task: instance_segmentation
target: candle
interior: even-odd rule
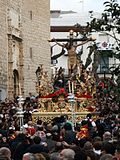
[[[20,82],[19,84],[19,95],[22,95],[21,88]]]
[[[72,82],[72,93],[74,93],[74,82]]]
[[[69,89],[69,93],[71,93],[71,86],[70,81],[68,81]]]

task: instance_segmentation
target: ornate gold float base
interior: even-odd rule
[[[48,122],[49,123],[52,119],[56,117],[60,117],[62,115],[68,115],[68,118],[71,120],[73,116],[71,112],[62,112],[64,113],[58,112],[34,112],[32,115],[32,119],[35,124],[39,118],[40,119],[45,122]],[[89,112],[75,112],[74,117],[75,121],[78,122],[82,119],[85,118],[88,113],[91,113],[95,118],[99,113],[95,112],[91,112],[93,113]]]

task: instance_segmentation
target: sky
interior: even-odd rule
[[[107,0],[50,0],[51,5],[50,3],[51,10],[65,10],[63,11],[68,10],[66,11],[71,10],[78,12],[86,12],[90,11],[101,12],[104,10],[104,6],[103,3]],[[118,0],[117,1],[120,5],[120,0]]]

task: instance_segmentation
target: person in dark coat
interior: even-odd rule
[[[75,142],[76,140],[76,133],[73,131],[72,126],[70,123],[66,122],[64,126],[63,139],[63,141],[68,142],[66,143],[71,144]]]
[[[25,134],[21,133],[19,133],[15,138],[10,141],[9,142],[11,153],[13,158],[15,152],[18,145],[25,141],[26,137]]]
[[[29,137],[25,137],[25,139],[17,144],[16,148],[13,155],[13,159],[16,160],[22,160],[23,155],[26,153],[26,149],[31,145],[31,142]]]
[[[26,153],[34,153],[32,154],[44,152],[48,153],[48,149],[46,144],[46,146],[42,144],[40,144],[41,140],[42,139],[38,136],[35,136],[33,139],[33,143],[34,144],[30,145],[31,146],[27,148]]]
[[[55,149],[56,143],[57,142],[52,139],[52,134],[51,133],[47,133],[46,135],[46,139],[47,147],[49,151],[50,152],[51,152]]]

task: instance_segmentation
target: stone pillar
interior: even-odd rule
[[[8,35],[8,96],[11,100],[14,96],[13,95],[13,61],[12,46],[12,35]]]
[[[19,82],[21,85],[21,91],[23,96],[24,94],[24,78],[23,73],[24,73],[23,69],[24,65],[23,58],[23,43],[21,42],[19,42]]]

